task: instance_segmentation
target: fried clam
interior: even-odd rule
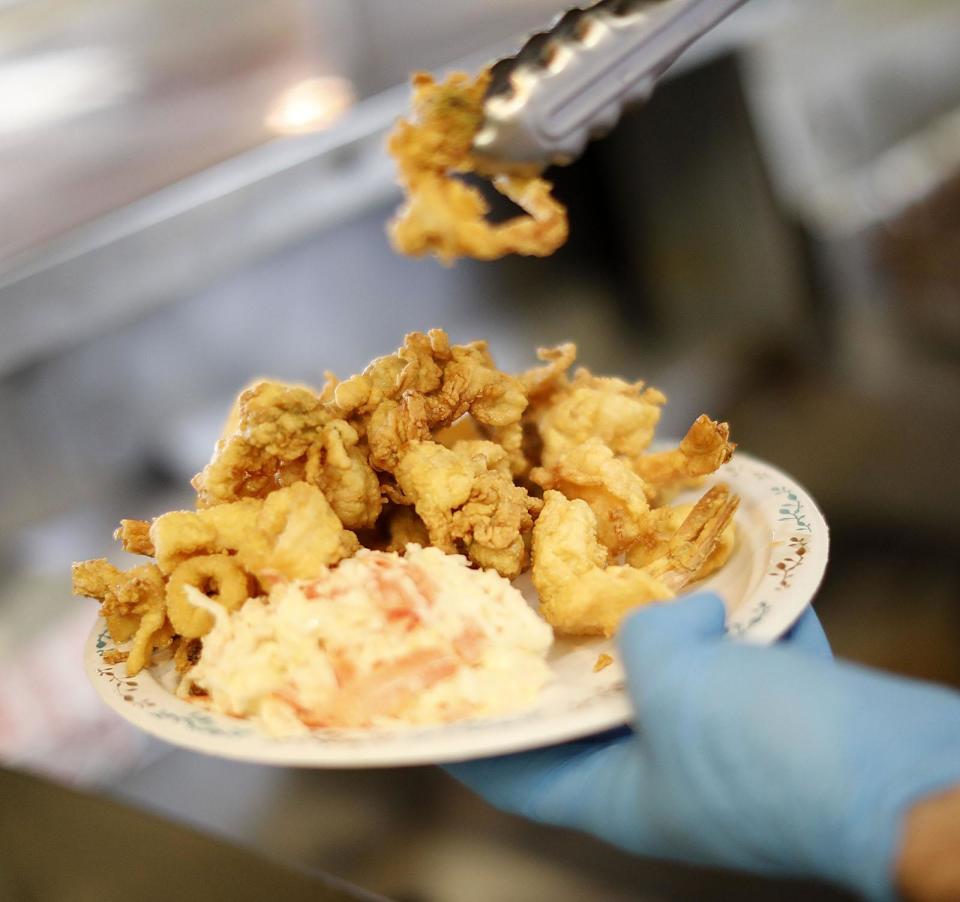
[[[526,406],[526,398],[518,379],[498,370],[484,341],[452,347],[443,330],[431,330],[428,334],[410,333],[397,353],[376,360],[361,374],[332,385],[331,411],[349,421],[365,439],[371,465],[379,471],[393,474],[405,449],[414,443],[433,440],[433,435],[467,416],[482,429],[506,429],[519,421]]]
[[[322,431],[319,445],[320,453],[309,459],[304,481],[320,488],[331,507],[343,525],[352,530],[374,527],[383,507],[378,477],[369,462],[365,449],[359,446],[359,437],[355,428],[343,420],[334,419]]]
[[[468,413],[434,435],[436,440],[450,447],[458,440],[484,439],[498,443],[507,453],[514,479],[524,479],[540,456],[541,443],[536,432],[536,425],[545,409],[570,384],[565,373],[576,359],[576,346],[572,343],[565,343],[552,348],[539,348],[536,356],[545,363],[516,375],[516,381],[527,402],[521,418],[498,426],[482,425]]]
[[[474,79],[463,73],[454,73],[438,84],[428,73],[416,73],[413,78],[413,119],[400,119],[388,140],[388,150],[397,162],[398,180],[408,197],[387,229],[396,251],[413,257],[431,254],[447,264],[462,256],[488,261],[509,254],[549,256],[566,241],[568,230],[567,210],[551,196],[552,186],[543,179],[498,174],[491,179],[494,188],[522,209],[525,214],[494,225],[486,219],[490,208],[479,191],[457,177],[478,170],[471,148],[483,121],[483,103],[490,76],[486,71]]]
[[[264,499],[246,499],[199,510],[170,512],[155,519],[149,531],[161,572],[170,574],[182,563],[199,555],[231,554],[264,587],[279,578],[306,579],[317,577],[324,567],[335,563],[357,551],[359,543],[354,533],[345,529],[322,491],[309,483],[299,482],[273,492]]]
[[[435,442],[414,442],[402,455],[395,474],[401,502],[412,505],[426,527],[430,543],[450,553],[462,551],[479,566],[496,569],[501,575],[512,578],[521,573],[527,557],[525,537],[529,534],[541,503],[513,482],[507,453],[494,442],[471,440],[458,442],[451,449]]]
[[[246,498],[265,498],[273,491],[299,481],[305,481],[322,488],[342,521],[351,528],[365,528],[374,525],[382,505],[378,480],[369,463],[356,429],[344,420],[336,417],[320,394],[307,387],[262,380],[242,392],[234,405],[210,462],[193,480],[200,507],[209,507]]]
[[[624,614],[633,608],[650,602],[670,599],[692,580],[712,552],[735,512],[738,499],[723,485],[710,490],[695,506],[673,538],[665,555],[643,568],[621,565],[607,566],[607,550],[598,539],[596,518],[588,504],[580,499],[569,500],[558,491],[548,490],[544,497],[544,507],[533,529],[533,582],[539,594],[541,613],[560,634],[612,636]]]
[[[354,533],[344,528],[324,494],[314,486],[301,482],[273,493],[266,498],[256,520],[256,528],[237,550],[237,559],[247,571],[256,577],[262,587],[267,588],[279,579],[309,579],[318,577],[324,568],[354,554],[359,548],[359,541]]]
[[[164,577],[154,564],[141,565],[122,572],[103,558],[73,564],[72,571],[72,590],[74,594],[97,599],[101,604],[101,615],[105,618],[112,640],[117,643],[132,641],[126,660],[127,674],[133,676],[149,663],[154,649],[169,646],[174,634],[167,619]]]
[[[245,498],[262,498],[274,490],[304,477],[309,452],[318,444],[321,430],[332,418],[317,393],[305,386],[264,380],[252,385],[240,393],[229,414],[223,433],[217,442],[211,461],[193,480],[200,507],[208,507]]]
[[[527,404],[527,398],[520,380],[498,369],[490,353],[486,342],[479,341],[451,347],[451,359],[444,365],[442,381],[438,390],[427,397],[428,412],[432,428],[448,425],[468,413],[480,424],[490,427],[503,427],[519,422]]]
[[[440,329],[432,329],[426,333],[412,332],[405,335],[403,344],[395,353],[374,359],[361,373],[340,381],[330,374],[323,395],[329,394],[329,404],[334,415],[347,419],[360,419],[370,414],[384,401],[396,400],[408,392],[427,394],[440,388],[443,376],[443,365],[452,358],[451,347],[447,333]]]
[[[194,511],[172,511],[155,518],[150,527],[150,537],[158,567],[168,576],[179,564],[197,555],[220,553],[236,553],[256,531],[258,517],[263,507],[262,499],[246,498],[240,500]]]
[[[542,465],[551,468],[564,452],[597,438],[617,455],[632,459],[642,456],[652,441],[666,398],[661,392],[640,382],[631,383],[615,377],[598,377],[581,368],[575,374],[569,385],[543,413],[538,425],[542,446]]]
[[[611,449],[598,439],[594,438],[584,443],[565,450],[550,468],[536,468],[531,473],[531,479],[546,490],[556,489],[569,499],[581,499],[589,505],[597,521],[598,538],[612,556],[617,556],[639,540],[649,530],[648,521],[652,515],[647,498],[648,488],[645,483],[631,468],[626,460],[616,457]]]
[[[412,505],[426,527],[431,544],[449,553],[455,553],[457,549],[452,530],[452,514],[468,501],[475,476],[475,468],[469,458],[459,455],[452,449],[431,441],[416,441],[408,444],[394,473],[399,491],[398,502]]]
[[[475,474],[468,499],[452,516],[452,535],[462,546],[468,558],[481,567],[497,570],[502,576],[512,579],[520,575],[528,560],[527,545],[535,518],[542,506],[542,502],[514,483],[509,454],[503,447],[492,441],[460,441],[454,445],[454,453],[471,461]]]

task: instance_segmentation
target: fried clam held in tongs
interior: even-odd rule
[[[495,190],[517,205],[524,213],[499,224],[488,220],[489,207],[479,190],[461,180],[462,175],[479,171],[471,146],[483,120],[483,101],[491,75],[484,71],[474,79],[463,73],[454,73],[440,83],[424,72],[413,76],[413,117],[399,120],[388,142],[388,150],[397,162],[399,181],[408,198],[388,228],[392,244],[399,253],[411,256],[433,255],[446,264],[462,256],[488,261],[507,255],[549,256],[566,241],[568,230],[567,210],[551,195],[552,185],[541,178],[494,173],[491,182]]]
[[[639,569],[628,564],[608,566],[608,549],[599,541],[596,517],[588,504],[581,499],[570,500],[558,491],[548,490],[544,496],[544,507],[534,527],[532,577],[540,598],[540,612],[559,634],[612,636],[623,616],[630,610],[646,603],[671,599],[690,582],[698,578],[732,519],[740,500],[723,484],[712,488],[697,502],[671,540],[665,554]]]

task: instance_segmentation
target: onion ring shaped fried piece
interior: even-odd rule
[[[179,635],[188,639],[200,638],[212,628],[214,620],[210,613],[192,604],[185,589],[188,585],[195,588],[212,601],[220,604],[229,611],[238,609],[249,596],[248,576],[232,556],[221,554],[194,557],[180,564],[170,576],[167,587],[167,613],[174,628]]]

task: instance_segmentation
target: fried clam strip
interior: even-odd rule
[[[583,368],[575,373],[571,383],[545,411],[539,420],[539,431],[542,442],[542,465],[552,467],[564,452],[596,437],[617,455],[632,459],[641,456],[652,441],[666,397],[656,389],[645,387],[644,382],[630,383],[616,377],[596,377]]]
[[[556,489],[569,499],[581,499],[589,505],[597,521],[598,538],[613,556],[618,555],[646,535],[652,514],[647,499],[647,486],[624,459],[616,457],[609,447],[594,438],[581,445],[565,450],[551,468],[535,468],[531,473],[531,479],[545,489]]]
[[[382,506],[378,479],[369,464],[356,429],[345,421],[334,416],[320,395],[306,387],[262,380],[241,393],[230,414],[224,433],[218,441],[211,461],[193,480],[199,506],[207,508],[245,498],[264,498],[273,491],[298,481],[305,481],[322,489],[342,522],[352,529],[368,527],[375,523]]]
[[[474,79],[463,73],[455,73],[439,84],[427,73],[416,73],[413,78],[413,120],[400,119],[388,140],[388,150],[398,163],[398,180],[408,197],[387,230],[397,252],[414,257],[431,253],[447,264],[462,256],[488,261],[511,253],[548,257],[567,240],[568,224],[566,209],[551,196],[551,184],[540,178],[524,178],[500,174],[492,178],[494,188],[524,210],[525,214],[496,225],[486,220],[490,208],[479,191],[456,177],[477,170],[472,153],[472,142],[482,123],[484,95],[491,77],[485,71]]]
[[[711,474],[731,459],[736,446],[729,441],[730,430],[728,424],[714,421],[704,414],[695,421],[678,447],[672,450],[647,454],[633,460],[633,468],[653,490],[653,497],[662,502],[671,494],[696,482],[701,477]]]
[[[597,538],[597,521],[588,504],[580,499],[569,500],[556,490],[548,490],[544,497],[544,507],[533,529],[533,582],[539,594],[542,614],[560,634],[612,636],[624,614],[638,605],[671,598],[690,581],[712,552],[720,535],[729,523],[736,508],[736,500],[725,487],[717,486],[697,504],[671,543],[666,556],[641,569],[627,565],[607,566],[607,551]]]
[[[150,531],[159,569],[166,574],[173,574],[185,563],[198,556],[235,555],[237,563],[265,588],[278,579],[310,579],[319,576],[323,568],[353,554],[360,546],[355,534],[344,528],[332,507],[318,488],[304,481],[270,493],[265,500],[246,499],[196,511],[174,511],[155,518]]]
[[[72,570],[72,590],[74,594],[100,600],[101,614],[105,619],[112,638],[116,644],[132,640],[126,663],[128,675],[133,676],[149,663],[153,650],[169,646],[174,636],[173,629],[167,620],[164,579],[159,569],[153,564],[142,565],[123,572],[104,559],[74,563]]]

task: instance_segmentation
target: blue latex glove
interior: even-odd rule
[[[928,684],[893,677],[831,660],[828,643],[811,611],[786,641],[774,647],[753,647],[725,638],[723,603],[714,595],[700,595],[676,603],[646,607],[627,618],[618,638],[638,721],[638,729],[519,755],[455,765],[449,771],[498,807],[542,822],[584,830],[634,853],[701,864],[831,880],[876,899],[893,898],[892,876],[903,814],[916,799],[960,782],[960,694]]]

